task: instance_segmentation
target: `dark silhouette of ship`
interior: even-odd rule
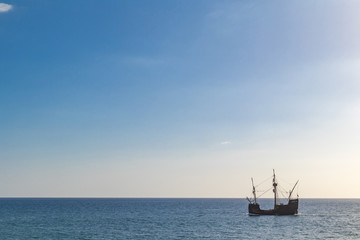
[[[294,215],[298,213],[298,206],[299,200],[297,195],[297,198],[291,198],[294,190],[298,182],[298,180],[295,184],[293,188],[289,192],[289,194],[287,198],[287,204],[279,203],[278,202],[278,184],[275,173],[275,170],[273,170],[273,182],[272,187],[274,195],[274,208],[265,210],[261,209],[259,204],[257,201],[256,190],[255,188],[253,179],[250,180],[252,180],[253,192],[252,191],[254,199],[245,198],[249,201],[248,209],[249,213],[249,215]]]

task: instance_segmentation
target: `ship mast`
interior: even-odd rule
[[[277,184],[275,175],[275,171],[273,168],[273,184],[274,200],[274,209],[276,209],[277,201]]]
[[[253,192],[254,199],[255,205],[257,203],[256,194],[256,192],[254,184],[253,178],[250,179],[252,180]]]
[[[290,200],[292,194],[295,188],[299,181],[299,179],[295,184],[291,191],[290,191],[289,195],[288,200]]]

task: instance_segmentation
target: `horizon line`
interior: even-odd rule
[[[0,199],[241,199],[246,200],[246,197],[95,197],[87,196],[83,197],[56,196],[23,196],[13,197],[9,196],[11,197],[0,197]],[[360,199],[360,197],[306,197],[298,199],[343,199],[345,200],[348,199]],[[274,199],[272,198],[260,198],[263,199]]]

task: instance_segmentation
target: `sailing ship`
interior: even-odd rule
[[[276,178],[275,171],[276,170],[273,170],[272,183],[272,187],[274,195],[274,208],[265,210],[261,209],[259,204],[257,201],[256,191],[254,183],[253,178],[251,178],[252,182],[253,192],[252,190],[253,195],[253,199],[247,198],[249,197],[245,198],[249,201],[248,210],[250,215],[294,215],[298,213],[298,205],[299,201],[298,196],[296,198],[292,198],[292,195],[295,188],[298,182],[299,181],[297,181],[292,189],[288,192],[289,194],[286,199],[287,200],[287,204],[281,203],[278,201],[278,182]]]

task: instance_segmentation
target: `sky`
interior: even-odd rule
[[[60,0],[0,0],[0,197],[206,197],[243,198],[251,194],[251,176],[258,183],[270,176],[274,168],[280,179],[291,186],[299,179],[298,195],[305,198],[360,198],[360,2],[355,0],[251,1],[232,1],[198,0],[194,1],[136,0],[80,1]]]

